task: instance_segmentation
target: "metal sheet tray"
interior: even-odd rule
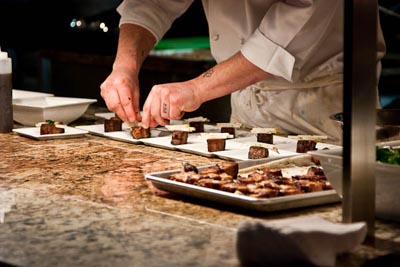
[[[223,191],[175,181],[168,179],[168,175],[182,171],[178,169],[176,170],[164,171],[145,174],[145,179],[152,182],[155,187],[161,190],[184,195],[233,206],[243,207],[242,208],[260,211],[273,211],[312,206],[340,202],[341,199],[335,190],[329,190],[318,192],[307,193],[296,195],[268,198],[256,198]],[[264,163],[249,161],[239,162],[239,171],[245,168],[251,167],[262,164],[270,164],[270,166],[276,166],[276,162],[287,161],[291,161],[295,162],[297,158],[305,157],[309,157],[309,155],[305,155],[303,156],[298,156],[288,159],[278,160],[274,162]],[[198,168],[200,170],[210,166],[203,166]]]

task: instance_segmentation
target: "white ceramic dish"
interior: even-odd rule
[[[382,218],[391,220],[400,221],[400,199],[398,196],[398,188],[400,188],[400,166],[380,162],[376,162],[375,171],[375,180],[376,190],[375,202],[376,216]],[[343,190],[342,185],[343,174],[342,157],[342,148],[309,152],[309,153],[315,156],[319,159],[327,177],[336,191],[341,195]],[[392,141],[383,143],[377,145],[382,146],[387,145],[396,146],[400,145],[400,141]]]
[[[46,93],[31,91],[15,89],[13,89],[12,92],[12,97],[13,101],[16,100],[26,99],[39,98],[43,98],[49,96],[54,96],[54,94]]]
[[[13,129],[13,132],[17,133],[20,135],[34,139],[39,140],[63,139],[68,138],[73,138],[82,137],[89,132],[81,129],[77,129],[73,127],[64,126],[63,128],[65,129],[65,133],[57,134],[51,134],[41,135],[40,132],[40,127],[35,127],[21,128]]]
[[[49,96],[41,98],[33,98],[17,99],[13,101],[13,111],[14,121],[27,126],[33,126],[37,123],[49,120],[57,121],[68,124],[82,116],[89,106],[89,105],[98,101],[96,99],[78,98]]]

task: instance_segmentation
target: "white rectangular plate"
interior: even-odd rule
[[[128,129],[123,131],[108,132],[104,133],[104,136],[109,138],[112,139],[125,142],[136,144],[142,144],[144,139],[145,140],[155,138],[165,135],[169,135],[169,133],[168,133],[154,129],[150,129],[150,132],[152,137],[148,138],[135,139],[132,135],[130,130]]]
[[[104,124],[96,124],[94,125],[85,125],[75,126],[75,128],[85,130],[92,134],[99,136],[106,137],[108,136],[104,135],[107,133],[104,130]],[[122,130],[124,131],[128,129],[126,125],[124,124],[123,123]]]
[[[38,140],[46,140],[57,139],[70,138],[74,138],[81,137],[88,133],[88,131],[71,127],[65,126],[64,129],[65,129],[65,133],[55,134],[51,134],[41,135],[40,132],[40,127],[35,127],[21,128],[13,129],[13,133],[14,131],[20,135],[24,136]]]

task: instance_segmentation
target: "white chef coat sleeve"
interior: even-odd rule
[[[156,0],[124,0],[117,8],[117,12],[121,15],[119,25],[127,23],[139,25],[150,31],[155,37],[157,42],[161,40],[163,36],[171,26],[174,20],[185,12],[193,2],[193,0],[164,0],[160,1]]]
[[[317,7],[317,0],[288,0],[277,2],[268,10],[258,28],[252,35],[243,45],[240,52],[251,62],[263,70],[276,76],[282,77],[289,81],[293,81],[292,75],[296,59],[296,55],[287,50],[287,47],[300,31],[303,31],[315,11]],[[312,26],[308,25],[310,31],[313,31]],[[316,36],[316,33],[311,34]]]

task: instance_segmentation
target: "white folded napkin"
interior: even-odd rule
[[[242,266],[297,266],[302,265],[327,266],[335,266],[336,258],[337,254],[348,252],[352,250],[363,242],[366,236],[367,230],[366,222],[360,222],[348,224],[337,223],[333,223],[321,218],[314,216],[307,216],[271,221],[244,221],[239,224],[236,244],[237,254]]]

